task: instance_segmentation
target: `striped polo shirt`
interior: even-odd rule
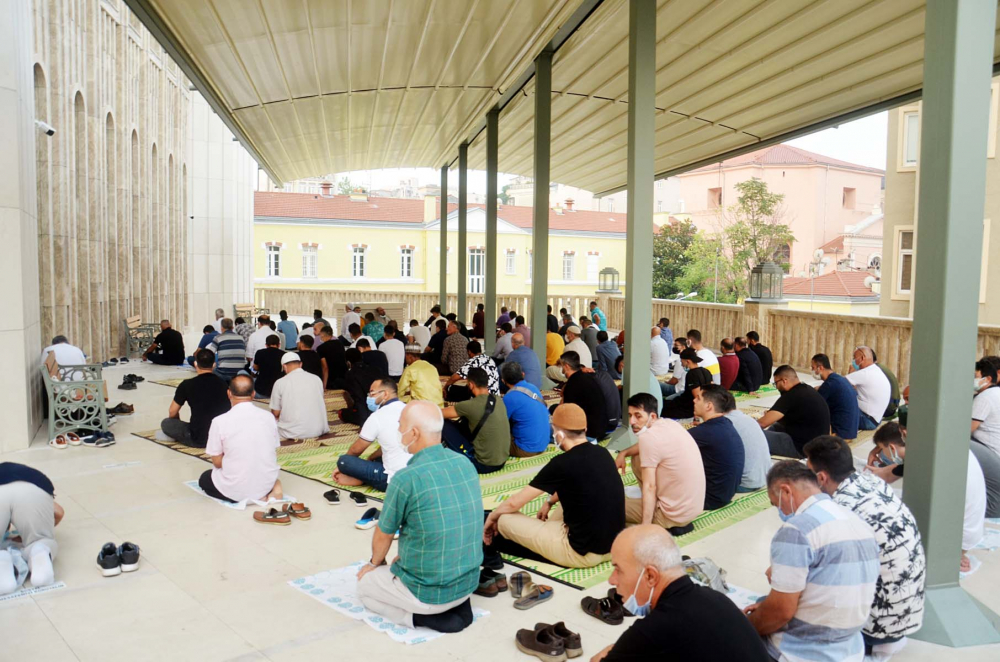
[[[697,354],[702,360],[697,366],[706,369],[712,375],[713,383],[717,385],[721,385],[721,371],[719,362],[717,357],[711,349],[704,348],[697,350]]]
[[[789,521],[785,522],[771,541],[771,589],[784,593],[801,593],[795,615],[781,630],[767,637],[765,643],[771,656],[784,662],[861,662],[864,657],[864,644],[861,631],[868,617],[879,572],[878,546],[872,529],[854,513],[839,505],[824,494],[817,494],[803,502]]]
[[[225,377],[232,378],[241,370],[245,368],[247,360],[245,356],[246,344],[242,336],[232,331],[227,331],[217,336],[207,348],[216,353],[216,370]]]

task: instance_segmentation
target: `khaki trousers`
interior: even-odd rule
[[[429,615],[439,614],[458,606],[468,600],[468,595],[454,601],[438,605],[426,604],[417,599],[401,580],[392,574],[389,565],[379,567],[363,576],[357,586],[357,594],[364,606],[371,611],[379,614],[397,624],[413,628],[413,614]]]
[[[582,555],[572,548],[568,539],[568,529],[563,520],[563,511],[561,507],[550,511],[547,522],[519,513],[503,514],[498,521],[498,531],[505,538],[521,545],[560,566],[576,568],[593,567],[610,559],[610,554],[589,553]]]
[[[565,383],[567,379],[562,372],[560,366],[550,366],[546,368],[545,375],[551,380],[556,382]]]
[[[537,456],[545,451],[533,452],[529,452],[522,449],[515,444],[513,440],[510,442],[509,455],[516,458],[525,458]]]
[[[643,512],[642,499],[625,498],[625,509],[626,523],[631,524],[638,524],[642,523]],[[654,512],[653,523],[664,528],[672,528],[686,525],[686,523],[675,522],[666,517],[657,502]],[[631,469],[636,478],[639,487],[642,488],[642,473],[640,454],[635,454],[630,459]]]

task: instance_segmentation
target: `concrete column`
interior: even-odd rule
[[[484,303],[486,319],[495,319],[497,312],[496,302],[497,246],[497,205],[498,147],[498,126],[499,110],[493,109],[487,115],[486,158],[486,205],[485,209],[486,223],[485,258],[485,284]],[[495,333],[486,331],[484,340],[486,353],[491,353],[496,343]]]
[[[654,146],[656,4],[655,0],[629,0],[629,66],[627,176],[628,205],[627,209],[625,330],[626,338],[623,384],[623,399],[649,390],[652,275],[652,256],[654,164],[653,151]]]
[[[34,96],[31,3],[14,0],[0,0],[0,42],[5,45],[0,51],[0,141],[0,153],[0,239],[7,248],[4,265],[8,286],[0,289],[0,338],[8,380],[5,408],[7,431],[0,439],[0,452],[27,448],[41,422],[41,381],[39,367],[41,340],[36,183],[36,140],[48,139],[34,127]]]
[[[440,217],[439,236],[440,244],[439,267],[439,304],[442,310],[447,314],[447,236],[448,202],[448,164],[441,167],[440,200]]]
[[[467,203],[468,189],[467,185],[468,155],[468,144],[463,143],[459,147],[459,178],[458,213],[457,278],[457,308],[456,312],[460,321],[466,321],[467,314],[466,297],[468,284],[467,261]]]
[[[551,75],[552,55],[551,51],[543,51],[535,60],[534,152],[533,177],[534,189],[533,212],[531,310],[528,322],[532,328],[532,348],[538,358],[540,366],[546,366],[547,283],[548,263],[550,166],[551,134]],[[550,388],[551,384],[543,373],[543,387]]]
[[[993,58],[996,2],[979,0],[930,0],[927,4],[924,71],[924,86],[918,215],[921,270],[916,273],[912,354],[912,396],[906,499],[920,526],[927,559],[924,626],[914,637],[943,645],[966,646],[999,642],[996,616],[959,587],[959,567],[969,447],[968,433],[973,395],[969,387],[975,358],[978,318],[978,286],[980,263],[979,247],[984,208],[991,66]]]

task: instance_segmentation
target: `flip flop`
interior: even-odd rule
[[[538,585],[532,583],[524,587],[521,597],[514,601],[514,608],[521,610],[527,610],[543,602],[550,600],[554,594],[552,586]]]
[[[78,446],[82,444],[81,437],[76,434],[77,433],[69,432],[65,435],[68,443],[72,446]]]
[[[253,512],[253,519],[258,522],[265,524],[287,525],[290,524],[290,517],[285,512],[279,511],[273,508],[269,508],[266,512],[262,511]]]
[[[303,520],[307,520],[311,519],[311,510],[302,503],[294,503],[292,504],[285,504],[282,509],[282,511],[297,519]]]
[[[52,447],[58,449],[63,449],[67,448],[69,444],[65,435],[58,435],[47,443]]]
[[[511,594],[514,598],[520,598],[525,591],[524,590],[527,586],[532,585],[532,582],[529,574],[524,571],[520,571],[511,575],[509,583]]]

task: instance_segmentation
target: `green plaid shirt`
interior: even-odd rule
[[[478,586],[480,566],[482,562],[482,534],[484,519],[481,490],[477,472],[467,458],[442,446],[433,446],[416,453],[405,468],[395,473],[389,485],[378,524],[381,531],[390,534],[400,531],[398,546],[399,559],[390,569],[420,601],[426,604],[444,604],[470,595]]]

